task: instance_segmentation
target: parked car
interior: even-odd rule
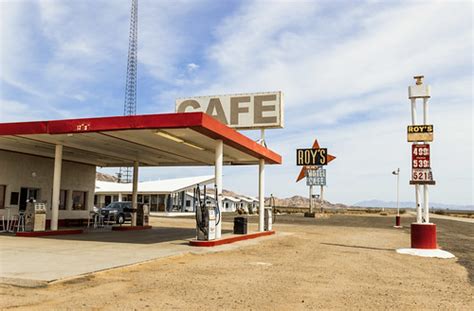
[[[122,224],[126,221],[131,221],[132,202],[113,202],[108,205],[104,208],[102,208],[100,212],[106,221],[114,221],[118,224]]]

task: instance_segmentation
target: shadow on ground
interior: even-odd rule
[[[38,237],[32,237],[31,239],[65,240],[74,241],[100,242],[109,243],[120,243],[143,244],[153,244],[174,241],[181,241],[183,242],[178,244],[187,244],[187,241],[182,241],[195,238],[196,234],[196,230],[192,228],[170,227],[153,227],[152,229],[136,231],[103,231],[99,232],[89,231],[82,233],[84,234],[65,235]],[[223,233],[232,233],[232,230],[222,230]],[[12,236],[10,238],[16,238],[18,237]]]
[[[338,244],[330,243],[321,243],[321,244],[330,246],[334,246],[347,248],[364,249],[371,250],[384,251],[388,251],[393,252],[393,249],[385,248],[379,248],[363,246],[353,245]]]

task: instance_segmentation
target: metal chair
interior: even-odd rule
[[[6,227],[5,217],[3,214],[2,219],[2,231],[1,229],[0,233],[4,233],[7,232]]]
[[[25,230],[25,214],[24,212],[20,212],[18,217],[17,228],[17,232],[24,232]]]
[[[9,215],[7,221],[7,232],[12,233],[16,232],[15,231],[15,226],[17,225],[18,221],[18,215]]]

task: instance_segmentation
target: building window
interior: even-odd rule
[[[10,205],[18,205],[19,201],[19,192],[11,192],[10,195]]]
[[[191,200],[186,200],[186,207],[190,207],[191,205]]]
[[[151,195],[151,198],[150,211],[158,211],[158,195]]]
[[[26,210],[27,202],[34,200],[36,201],[39,200],[40,196],[39,197],[40,189],[34,188],[27,188],[23,187],[21,188],[20,189],[19,210],[22,211]],[[51,206],[50,204],[50,208],[51,210]]]
[[[5,199],[6,189],[6,185],[0,185],[0,209],[6,208],[5,207]]]
[[[67,206],[67,190],[60,190],[59,208],[59,210],[66,210]]]
[[[72,194],[72,199],[73,203],[72,208],[74,210],[86,210],[86,204],[87,196],[87,192],[83,191],[73,191]]]

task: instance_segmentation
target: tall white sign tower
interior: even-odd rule
[[[415,186],[416,211],[417,215],[416,222],[411,225],[411,244],[412,248],[432,249],[437,249],[436,232],[436,225],[429,222],[429,185],[435,185],[431,168],[430,153],[430,144],[433,140],[433,125],[429,124],[428,117],[428,101],[431,97],[430,86],[423,84],[423,80],[424,76],[420,75],[414,77],[416,84],[408,87],[408,95],[411,102],[411,114],[412,124],[408,126],[407,131],[408,142],[412,142],[411,151],[411,158],[412,174],[410,184]],[[423,120],[421,124],[417,120],[417,100],[421,99],[423,103]],[[421,189],[423,189],[423,205],[421,205]]]

